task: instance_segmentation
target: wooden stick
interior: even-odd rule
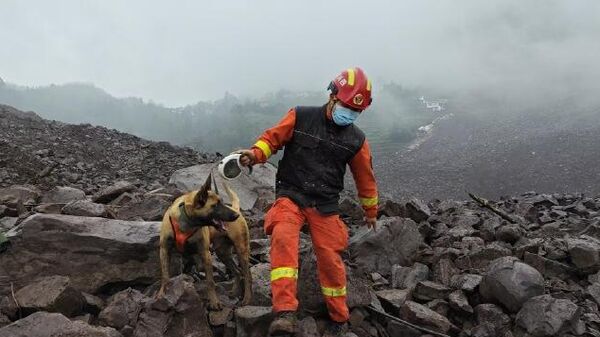
[[[490,210],[505,220],[511,223],[512,224],[517,224],[518,222],[511,215],[504,211],[500,209],[488,200],[480,197],[468,192],[468,195],[482,207],[486,208]]]

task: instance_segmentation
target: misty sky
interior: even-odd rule
[[[171,106],[183,105],[222,97],[225,91],[244,96],[259,95],[284,88],[294,90],[321,90],[338,71],[353,65],[361,65],[373,79],[376,96],[378,82],[391,80],[409,86],[427,86],[448,89],[471,89],[489,85],[493,86],[533,88],[558,84],[567,89],[596,87],[600,74],[600,1],[511,0],[507,1],[476,0],[464,1],[437,0],[389,1],[284,1],[280,0],[210,1],[89,0],[55,1],[1,0],[0,5],[0,77],[8,82],[31,86],[70,82],[90,82],[117,96],[138,96]]]

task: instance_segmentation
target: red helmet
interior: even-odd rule
[[[345,70],[334,79],[330,84],[328,88],[343,104],[351,108],[362,111],[366,109],[372,102],[371,93],[371,82],[363,70],[358,67],[353,67]]]

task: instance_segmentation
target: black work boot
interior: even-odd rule
[[[322,337],[342,337],[345,333],[347,329],[347,324],[344,322],[339,322],[331,321],[327,326]]]
[[[269,336],[277,336],[294,334],[296,331],[297,319],[296,312],[288,311],[277,312],[275,320],[274,319],[269,328]]]

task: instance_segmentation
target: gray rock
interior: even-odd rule
[[[470,305],[467,298],[461,290],[457,290],[449,294],[448,299],[449,304],[451,308],[457,311],[468,314],[473,313],[473,309]]]
[[[241,208],[245,210],[252,209],[260,195],[264,198],[266,194],[270,199],[274,200],[274,189],[276,169],[272,164],[262,164],[254,165],[252,174],[248,175],[244,174],[230,182],[231,188],[239,195]],[[174,185],[181,190],[188,191],[198,189],[204,182],[214,166],[214,164],[211,163],[192,166],[175,171],[169,180],[169,183]],[[220,186],[222,183],[222,178],[217,173],[215,177]],[[223,199],[228,201],[227,196],[222,194]]]
[[[421,235],[418,231],[416,223],[411,220],[402,218],[388,218],[378,222],[378,230],[375,232],[369,231],[366,227],[362,227],[356,231],[355,235],[350,238],[349,243],[349,249],[351,257],[362,271],[367,273],[378,272],[384,276],[390,275],[392,266],[396,264],[403,265],[412,265],[422,241]]]
[[[322,337],[319,333],[317,328],[317,324],[314,318],[310,316],[307,316],[307,317],[303,319],[298,322],[298,332],[297,337]]]
[[[375,293],[386,311],[394,315],[398,314],[400,309],[406,300],[410,298],[410,294],[409,290],[390,289],[377,291]]]
[[[59,203],[66,204],[73,201],[82,200],[86,199],[85,192],[79,189],[71,187],[56,186],[52,189],[43,195],[42,199],[42,203]]]
[[[587,287],[586,292],[587,294],[591,296],[598,305],[600,305],[600,283],[594,283]]]
[[[4,218],[0,218],[0,232],[8,231],[9,230],[13,228],[17,222],[17,220],[20,218],[16,217],[2,217]]]
[[[172,202],[171,197],[153,196],[149,196],[140,201],[128,203],[128,204],[118,209],[116,213],[116,219],[126,220],[141,219],[147,221],[161,221],[165,212],[170,206]]]
[[[98,316],[99,323],[103,325],[112,327],[118,330],[122,329],[126,326],[135,326],[143,306],[144,295],[135,289],[129,288],[117,293],[108,299],[106,307],[102,310]]]
[[[14,185],[9,187],[4,188],[0,188],[0,204],[12,209],[16,209],[19,204],[36,204],[39,200],[41,196],[41,191],[37,187],[30,185]]]
[[[49,276],[39,278],[16,292],[15,296],[22,310],[26,312],[34,312],[39,311],[56,312],[71,317],[82,313],[85,306],[85,299],[81,293],[71,285],[70,278],[65,276]]]
[[[574,272],[574,269],[567,265],[538,255],[525,252],[524,255],[524,262],[530,265],[536,269],[546,277],[557,277],[563,279],[567,277]]]
[[[85,300],[85,311],[90,313],[96,316],[104,309],[105,305],[104,300],[96,296],[92,295],[88,293],[82,292],[82,294]]]
[[[58,336],[71,337],[122,337],[121,334],[112,328],[106,327],[93,327],[81,321],[72,321],[61,314],[57,313],[37,312],[0,329],[0,337],[54,337]]]
[[[475,291],[481,282],[483,278],[483,276],[475,274],[463,274],[461,275],[457,275],[452,278],[451,283],[451,287],[455,289],[460,289],[470,293]]]
[[[271,294],[270,273],[271,269],[270,264],[266,263],[261,263],[255,265],[251,267],[252,280],[252,292],[253,290],[252,302],[251,304],[255,306],[271,306],[272,302],[271,298]]]
[[[92,293],[110,290],[111,285],[126,286],[135,286],[150,285],[157,279],[159,262],[157,246],[160,224],[156,222],[133,222],[76,216],[35,214],[24,221],[9,233],[11,243],[10,254],[0,254],[0,274],[6,275],[12,280],[17,289],[26,285],[35,277],[57,275],[70,275],[72,286],[85,292]],[[10,284],[0,283],[0,296],[10,293]],[[171,265],[175,271],[179,265],[179,258],[173,255]]]
[[[136,190],[136,186],[129,182],[125,181],[117,181],[117,182],[107,187],[102,189],[97,193],[93,196],[92,201],[98,203],[108,203],[115,199],[120,195],[127,192],[132,192]]]
[[[437,299],[426,303],[425,305],[430,309],[445,317],[447,317],[448,313],[450,309],[449,303],[445,300],[439,299]]]
[[[446,299],[451,291],[450,289],[441,284],[429,281],[420,281],[416,286],[412,294],[413,298],[423,301],[429,301],[437,299]]]
[[[503,312],[502,308],[496,305],[487,303],[485,304],[481,304],[476,306],[474,310],[475,312],[475,319],[478,325],[491,324],[494,329],[502,332],[506,330],[511,324],[511,320],[509,316]]]
[[[262,337],[267,336],[268,328],[272,318],[272,311],[271,307],[249,306],[244,306],[235,310],[235,320],[237,328],[237,332],[236,337]]]
[[[1,313],[0,314],[0,328],[4,327],[5,326],[11,324],[11,320],[5,315]]]
[[[395,321],[390,320],[386,326],[386,330],[389,336],[400,337],[421,337],[422,335],[421,331],[410,327]]]
[[[575,304],[569,300],[565,299],[556,299],[549,295],[544,295],[533,297],[524,304],[522,309],[518,313],[515,320],[516,324],[525,329],[531,336],[563,336],[567,333],[572,332],[578,323],[581,313],[581,309]]]
[[[441,258],[433,267],[433,280],[442,284],[447,287],[451,285],[451,278],[457,275],[460,274],[460,271],[449,258]]]
[[[427,204],[420,200],[415,198],[411,198],[409,202],[406,203],[405,207],[406,213],[406,217],[411,219],[418,223],[427,220],[431,215],[431,211]]]
[[[540,295],[544,293],[544,278],[536,269],[524,263],[513,257],[504,257],[493,261],[488,268],[479,287],[480,293],[485,299],[498,302],[505,306],[510,312],[517,312],[526,301],[532,297]]]
[[[429,266],[416,262],[412,267],[405,267],[398,265],[394,265],[392,268],[392,287],[402,289],[409,288],[411,289],[415,287],[418,282],[427,280],[429,276]]]
[[[379,207],[378,211],[378,215],[382,215],[388,217],[398,217],[396,216],[404,217],[406,213],[406,210],[404,205],[396,202],[392,200],[386,200],[386,201],[382,203]]]
[[[480,269],[484,269],[489,265],[491,261],[504,256],[511,256],[512,252],[510,248],[505,247],[498,242],[493,242],[482,248],[471,251],[455,260],[455,263],[458,268],[465,270],[474,269],[472,268]]]
[[[105,205],[92,202],[88,200],[81,200],[77,201],[74,201],[66,205],[62,208],[61,212],[66,215],[82,216],[89,217],[104,217],[107,213],[107,209]]]
[[[339,204],[340,215],[345,218],[348,218],[353,221],[359,221],[363,220],[364,216],[364,212],[360,204],[354,200],[349,198],[344,198]]]
[[[60,214],[62,209],[64,206],[64,204],[51,204],[45,203],[47,204],[41,204],[37,206],[35,206],[33,210],[37,213],[56,214]]]
[[[133,336],[136,337],[169,337],[192,336],[213,336],[207,318],[207,312],[205,303],[197,292],[194,286],[194,281],[189,275],[180,275],[169,280],[164,297],[151,299],[147,299],[137,322]]]
[[[419,325],[437,332],[445,333],[449,331],[452,325],[447,318],[424,306],[415,302],[410,301],[406,301],[400,311],[400,317],[414,324]]]
[[[600,264],[600,241],[589,236],[583,235],[578,238],[567,238],[566,241],[570,257],[572,262],[576,267],[586,269],[593,268],[597,269]]]
[[[515,225],[506,225],[499,228],[496,232],[496,239],[502,241],[512,244],[516,242],[525,235],[525,231],[518,225],[514,224]]]

